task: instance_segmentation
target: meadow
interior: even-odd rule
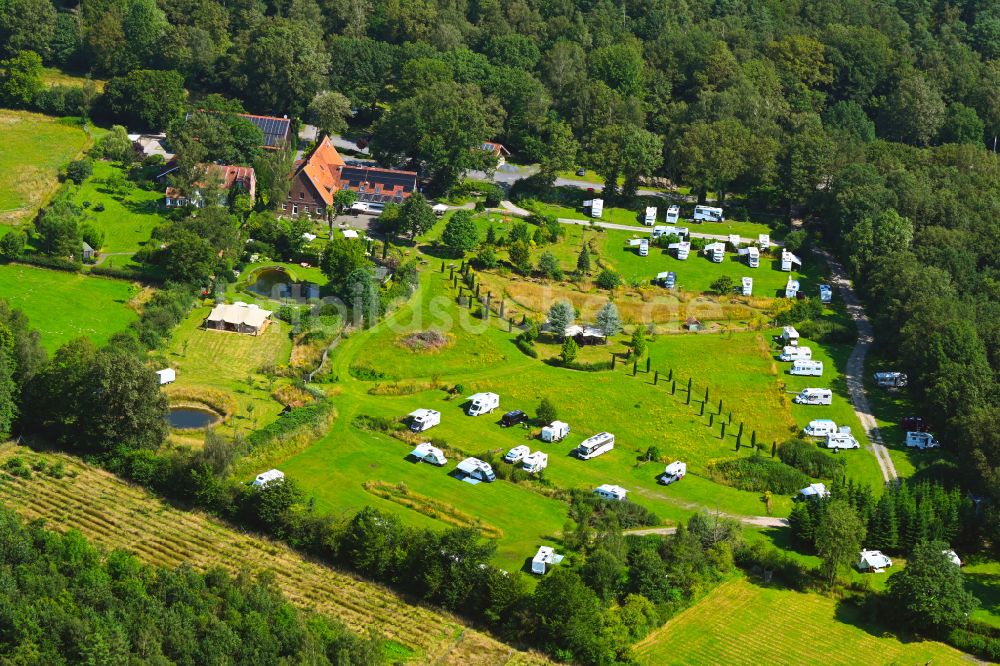
[[[303,608],[329,614],[359,632],[374,627],[389,637],[394,658],[409,662],[471,665],[504,664],[511,666],[550,663],[539,654],[519,652],[460,622],[452,616],[421,606],[413,606],[388,589],[324,566],[297,554],[283,544],[237,530],[204,514],[175,508],[131,484],[69,456],[41,454],[7,444],[0,448],[0,462],[16,455],[31,463],[41,459],[50,465],[62,461],[67,473],[61,480],[38,472],[25,480],[0,471],[0,500],[29,520],[44,519],[49,528],[64,531],[75,528],[95,544],[110,550],[121,548],[132,552],[146,563],[167,567],[190,565],[202,570],[218,566],[233,574],[269,572],[290,601]]]
[[[638,644],[634,651],[639,664],[768,664],[772,666],[814,664],[962,664],[970,662],[968,656],[944,644],[930,641],[901,639],[880,626],[866,621],[855,607],[822,595],[761,586],[739,577],[725,583],[709,593],[692,607],[682,612]]]
[[[72,201],[86,209],[86,214],[105,235],[104,246],[100,249],[104,254],[130,255],[136,252],[149,241],[153,228],[165,222],[160,214],[163,198],[162,192],[155,189],[147,190],[137,187],[124,196],[111,194],[104,184],[107,178],[122,171],[121,166],[104,161],[94,162],[93,175],[72,191]],[[127,258],[109,257],[106,264],[121,266],[127,263]]]
[[[0,109],[0,224],[17,224],[32,217],[33,213],[57,190],[60,171],[91,144],[91,139],[77,118],[56,118],[28,112]]]
[[[131,304],[140,291],[135,284],[119,280],[40,268],[21,264],[0,264],[0,298],[25,312],[34,328],[39,329],[43,346],[51,352],[63,344],[78,337],[88,337],[99,345],[104,343],[115,333],[127,327],[138,316]]]

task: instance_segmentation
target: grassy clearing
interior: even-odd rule
[[[91,144],[78,119],[70,118],[61,119],[22,111],[0,110],[0,223],[16,224],[31,218],[37,208],[44,203],[57,187],[59,174],[66,164]]]
[[[129,304],[138,293],[138,287],[128,282],[40,268],[18,264],[0,264],[0,297],[15,307],[22,309],[29,318],[32,326],[40,331],[43,346],[50,351],[77,337],[88,337],[98,344],[103,344],[115,333],[125,328],[138,316]]]
[[[103,92],[106,81],[68,72],[55,67],[45,67],[41,77],[44,84],[51,87],[56,85],[69,86],[83,86],[86,82],[91,81],[95,85],[97,92]]]
[[[73,191],[72,199],[76,204],[86,207],[88,216],[92,218],[95,225],[105,232],[104,248],[100,248],[103,253],[134,253],[149,241],[152,229],[164,221],[159,213],[163,198],[162,192],[137,188],[125,197],[113,195],[104,187],[104,181],[114,173],[122,171],[118,165],[103,161],[95,163],[93,175]],[[124,265],[125,261],[119,257],[109,257],[105,265]],[[95,210],[98,204],[103,205],[104,210]]]
[[[1000,562],[992,561],[981,561],[966,564],[963,569],[968,587],[979,600],[981,605],[979,609],[972,613],[972,618],[1000,628]]]
[[[386,588],[366,582],[303,558],[282,544],[243,533],[200,513],[176,509],[138,488],[68,456],[41,455],[7,445],[0,453],[0,460],[17,454],[30,460],[41,456],[49,461],[62,460],[70,474],[62,479],[36,474],[29,481],[1,473],[0,499],[28,519],[44,518],[50,528],[61,530],[77,529],[96,544],[109,549],[125,548],[149,564],[172,567],[188,564],[203,570],[217,565],[233,573],[271,571],[278,586],[294,605],[335,616],[354,630],[365,631],[372,626],[403,647],[397,650],[398,657],[420,663],[465,664],[548,664],[542,656],[518,652],[440,612],[408,604]]]
[[[855,608],[823,596],[758,586],[740,577],[715,589],[693,607],[683,612],[642,641],[635,650],[639,664],[768,664],[772,665],[831,664],[912,664],[916,663],[957,664],[969,663],[966,655],[941,643],[917,640],[901,640],[879,626],[866,623]]]

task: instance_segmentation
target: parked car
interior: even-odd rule
[[[581,167],[576,171],[576,175],[579,176],[585,176],[587,172],[586,173],[586,169]]]
[[[504,414],[501,420],[501,427],[510,427],[525,422],[528,417],[526,413],[521,410],[513,410]]]

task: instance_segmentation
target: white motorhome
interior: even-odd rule
[[[638,252],[639,256],[644,256],[642,257],[648,256],[649,252],[649,239],[642,239],[640,243],[638,248]]]
[[[728,244],[732,246],[733,249],[738,251],[740,249],[741,239],[738,234],[728,234]]]
[[[608,432],[601,432],[590,437],[579,444],[574,450],[577,457],[583,460],[588,460],[612,450],[614,448],[615,438],[613,434]]]
[[[818,388],[805,388],[796,395],[793,400],[796,404],[811,405],[832,405],[832,392],[830,389]]]
[[[674,461],[666,466],[664,473],[659,478],[659,482],[664,485],[669,485],[684,478],[687,468],[686,463],[679,461]]]
[[[905,373],[899,372],[876,372],[874,375],[876,385],[881,388],[895,388],[906,387],[908,384],[908,377]]]
[[[685,260],[688,258],[690,250],[690,242],[686,241],[680,241],[680,242],[669,244],[668,249],[676,250],[676,256],[678,260]]]
[[[441,450],[430,443],[420,443],[409,455],[421,461],[440,466],[447,464],[447,459]]]
[[[709,256],[712,262],[717,263],[723,263],[725,252],[725,243],[719,242],[715,242],[705,246],[704,253]]]
[[[881,573],[887,568],[892,566],[892,560],[888,557],[878,550],[862,550],[859,555],[859,560],[856,566],[861,571]]]
[[[838,430],[836,423],[830,419],[817,419],[809,422],[803,431],[807,436],[816,437],[825,437],[832,434],[836,434]]]
[[[725,220],[722,208],[701,205],[697,205],[694,209],[693,221],[698,222],[706,221],[713,222],[722,222]]]
[[[662,225],[655,225],[651,232],[651,238],[656,239],[668,235],[668,230],[670,227]]]
[[[749,277],[741,277],[741,292],[743,296],[751,296],[753,288],[753,278]]]
[[[824,368],[822,361],[808,360],[795,360],[789,371],[789,375],[810,376],[822,376]]]
[[[786,284],[785,293],[785,297],[788,298],[793,299],[797,297],[799,291],[800,285],[799,281],[794,279],[790,277]]]
[[[535,451],[524,457],[521,463],[522,469],[529,474],[537,474],[547,467],[548,457],[547,453],[540,451]]]
[[[493,482],[496,478],[491,466],[487,463],[479,459],[470,457],[465,459],[459,463],[456,469],[460,474],[476,481],[487,482]]]
[[[934,438],[932,434],[927,432],[915,432],[911,431],[906,433],[905,443],[907,447],[921,449],[940,448],[940,442]]]
[[[752,268],[758,268],[760,264],[760,252],[758,248],[754,246],[738,249],[739,256],[746,256],[748,266]]]
[[[657,207],[645,207],[644,224],[650,226],[654,225],[656,220],[657,214]]]
[[[833,295],[832,287],[827,284],[819,284],[819,291],[820,301],[823,303],[831,303]]]
[[[542,575],[547,573],[549,565],[559,564],[564,559],[562,555],[555,554],[553,548],[546,546],[541,546],[532,560],[532,573]]]
[[[657,274],[654,282],[668,289],[672,289],[676,284],[676,274],[671,271],[666,271]]]
[[[826,440],[826,448],[831,449],[859,449],[860,445],[856,438],[848,432],[842,432],[838,432],[827,435]]]
[[[628,491],[620,486],[609,484],[603,484],[594,490],[594,494],[595,494],[604,499],[622,501],[626,499]]]
[[[677,205],[672,205],[668,207],[666,215],[666,221],[669,223],[675,223],[679,221],[680,215],[680,207]]]
[[[757,242],[760,248],[765,250],[769,248],[771,244],[769,234],[759,234]]]
[[[783,326],[781,334],[781,339],[784,345],[789,346],[798,346],[799,342],[799,335],[796,329],[791,326]]]
[[[666,236],[675,235],[681,238],[687,237],[689,234],[689,229],[686,227],[680,227],[672,226],[658,225],[653,228],[651,234],[654,239]]]
[[[466,410],[467,415],[473,416],[477,416],[492,412],[499,407],[499,395],[491,392],[476,393],[469,398]]]
[[[570,427],[567,423],[559,421],[554,421],[541,429],[541,440],[547,442],[555,442],[564,439],[570,431]]]
[[[802,360],[811,360],[812,356],[811,348],[803,346],[785,346],[779,356],[779,360],[783,362],[788,362]]]
[[[587,200],[583,202],[583,206],[590,209],[590,214],[592,218],[602,218],[604,199],[596,198],[591,200]]]
[[[272,469],[258,475],[252,484],[253,486],[258,488],[265,487],[276,482],[283,481],[285,477],[284,473],[276,469]]]
[[[518,445],[513,448],[504,456],[503,460],[508,463],[514,464],[523,460],[526,456],[530,454],[530,448],[525,445]]]
[[[422,432],[430,428],[440,424],[440,412],[429,409],[418,409],[408,415],[410,422],[409,429],[414,432]]]
[[[801,266],[801,260],[796,255],[784,249],[783,248],[781,256],[781,271],[788,272],[792,271],[794,266]]]

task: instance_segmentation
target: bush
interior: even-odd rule
[[[820,318],[822,314],[823,306],[818,298],[808,298],[810,299],[795,300],[790,309],[782,312],[776,318],[776,324],[782,326],[795,324],[809,320],[814,320]]]
[[[817,319],[805,322],[798,326],[798,330],[801,336],[814,341],[829,344],[854,344],[857,332],[851,326],[824,319]]]
[[[782,443],[778,449],[778,458],[785,464],[795,468],[813,478],[820,478],[831,479],[840,477],[844,472],[846,463],[843,457],[834,457],[820,449],[813,443],[800,438],[796,438]]]
[[[18,259],[20,262],[37,266],[47,268],[69,272],[79,272],[82,264],[59,257],[52,257],[35,254],[23,254]]]
[[[477,266],[482,269],[495,269],[499,264],[499,258],[493,246],[491,245],[485,245],[480,251],[477,256],[476,259]]]
[[[485,205],[488,207],[495,207],[499,206],[504,194],[504,190],[498,185],[492,184],[482,188],[482,192],[485,197]]]
[[[756,492],[769,491],[784,494],[790,494],[806,486],[811,482],[810,478],[800,471],[780,461],[758,455],[713,461],[708,468],[710,478],[741,490]]]
[[[372,366],[364,363],[357,363],[350,366],[349,371],[351,375],[357,379],[371,381],[385,379],[389,376],[384,373],[377,370]]]
[[[532,358],[538,358],[538,352],[533,345],[533,344],[523,333],[515,338],[515,344],[521,352]]]
[[[622,278],[618,273],[611,269],[605,268],[598,276],[596,280],[597,286],[603,289],[612,290],[622,285]]]
[[[66,175],[67,179],[79,185],[93,174],[93,165],[91,160],[87,159],[80,159],[70,162],[66,169]]]
[[[18,258],[23,251],[27,240],[25,233],[19,229],[14,229],[0,239],[0,258],[10,260]]]
[[[722,275],[710,284],[710,288],[717,293],[721,295],[725,295],[732,292],[735,284],[733,278],[727,275]]]

